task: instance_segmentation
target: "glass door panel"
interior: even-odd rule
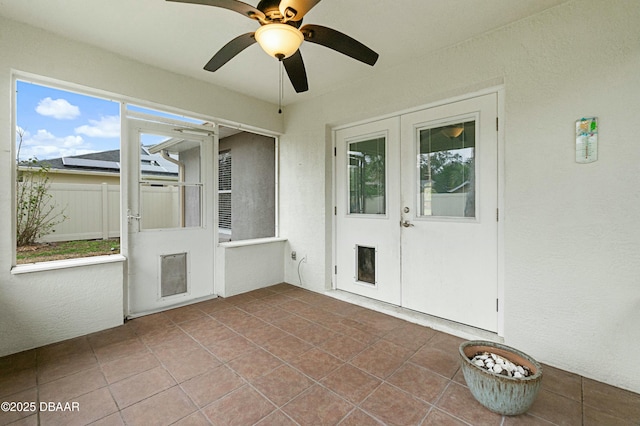
[[[140,226],[142,230],[202,227],[203,207],[202,200],[203,192],[201,156],[201,141],[178,138],[169,138],[159,135],[144,133],[141,136],[139,178],[140,204],[141,217]]]
[[[419,147],[418,162],[419,172],[418,193],[419,216],[463,217],[470,218],[475,217],[475,121],[468,121],[449,125],[419,130]]]
[[[385,192],[386,182],[386,142],[384,137],[348,143],[349,206],[349,214],[361,214],[384,215],[386,211],[386,196]]]

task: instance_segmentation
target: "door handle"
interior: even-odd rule
[[[132,213],[129,209],[127,213],[128,224],[129,222],[130,224],[132,220],[138,220],[138,222],[141,218],[142,217],[138,214],[132,214]]]
[[[403,220],[402,222],[401,220],[401,226],[404,227],[412,227],[415,225],[411,223],[407,220]]]

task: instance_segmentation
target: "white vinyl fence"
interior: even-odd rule
[[[54,227],[54,232],[41,238],[39,242],[52,242],[80,240],[116,238],[120,236],[120,185],[96,184],[73,184],[51,183],[49,189],[49,193],[52,197],[50,202],[56,206],[56,211],[63,212],[67,219]],[[142,194],[145,229],[179,227],[179,205],[176,187],[142,187]]]

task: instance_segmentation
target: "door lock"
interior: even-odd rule
[[[408,207],[404,207],[403,211],[404,213],[408,213],[410,212],[410,208]]]
[[[407,220],[403,220],[402,222],[401,220],[401,226],[404,227],[412,227],[415,225],[411,223]]]

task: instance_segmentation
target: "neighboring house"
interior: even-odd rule
[[[18,169],[25,171],[39,164],[49,166],[49,177],[51,183],[81,183],[85,184],[96,183],[119,184],[120,178],[120,150],[111,150],[43,160],[27,167],[22,166]],[[178,167],[165,159],[159,154],[150,154],[147,147],[141,147],[140,158],[142,166],[143,178],[147,179],[168,180],[176,180],[178,175]]]

